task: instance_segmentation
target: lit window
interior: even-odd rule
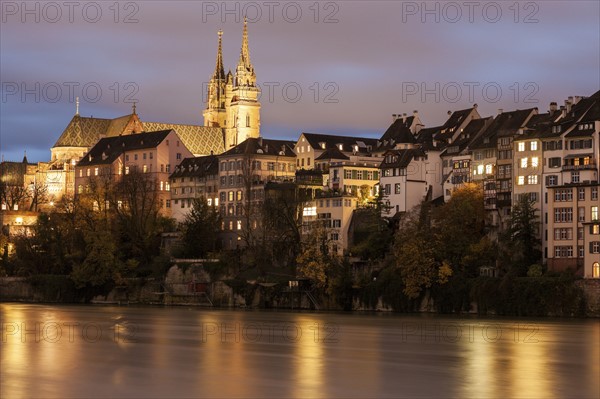
[[[493,168],[492,164],[487,164],[485,167],[486,171],[486,175],[487,174],[489,175],[493,173]]]
[[[539,158],[537,157],[532,157],[531,162],[531,166],[535,168],[536,167],[538,167],[539,163]]]
[[[528,160],[527,158],[522,158],[521,161],[521,168],[527,168]]]
[[[524,185],[524,176],[518,176],[518,183],[516,184],[520,185]]]
[[[599,220],[598,206],[592,206],[591,209],[591,220],[594,221]]]
[[[239,220],[237,222],[237,230],[242,230],[242,222],[243,221]]]
[[[528,177],[528,184],[537,184],[538,182],[538,176],[536,175],[531,175],[529,176]]]
[[[477,168],[477,174],[481,175],[482,174],[483,174],[484,169],[484,165],[478,165]]]
[[[125,169],[125,174],[128,175],[130,171],[130,170],[129,166],[126,166]]]
[[[538,145],[537,141],[533,141],[531,142],[530,143],[530,150],[533,151],[537,151]]]
[[[600,278],[600,264],[599,262],[595,262],[592,266],[592,278]]]
[[[147,165],[144,164],[143,167],[143,173],[147,173],[148,170]]]
[[[518,145],[518,151],[520,152],[525,151],[525,143],[523,142],[519,142]]]

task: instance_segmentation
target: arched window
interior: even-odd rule
[[[600,278],[600,264],[599,262],[595,262],[592,266],[592,277],[595,278]]]

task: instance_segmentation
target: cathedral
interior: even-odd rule
[[[194,156],[214,155],[220,154],[239,144],[248,138],[257,138],[260,134],[260,104],[258,100],[260,90],[256,84],[256,76],[249,53],[247,19],[244,19],[240,56],[234,75],[230,71],[225,75],[222,52],[222,31],[218,31],[218,46],[215,70],[208,83],[206,107],[203,111],[204,125],[192,125],[144,121],[137,113],[135,103],[132,108],[132,113],[113,119],[86,117],[80,115],[78,101],[75,114],[52,148],[50,162],[38,163],[38,180],[45,182],[52,197],[57,201],[65,194],[74,194],[74,166],[102,138],[173,129]]]
[[[223,64],[222,49],[222,31],[218,31],[218,47],[215,71],[209,82],[208,89],[207,106],[203,113],[205,127],[219,127],[224,129],[225,146],[226,150],[239,144],[248,138],[259,138],[260,120],[260,104],[258,100],[260,90],[256,84],[256,75],[250,59],[248,41],[247,22],[245,18],[242,39],[242,43],[239,60],[234,77],[231,70],[225,75]]]

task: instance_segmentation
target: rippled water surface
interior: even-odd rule
[[[497,398],[513,397],[532,398],[600,398],[600,320],[481,318],[384,314],[348,314],[218,310],[199,308],[165,308],[37,305],[3,303],[0,307],[2,334],[0,354],[0,398],[66,398],[73,397],[132,398],[219,397],[426,397]]]

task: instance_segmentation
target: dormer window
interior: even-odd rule
[[[338,144],[338,147],[340,151],[343,151],[343,144]]]
[[[326,149],[326,143],[324,142],[320,142],[319,145],[321,149]]]

